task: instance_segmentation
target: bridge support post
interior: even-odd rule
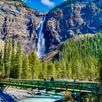
[[[101,102],[102,100],[101,99],[101,95],[97,95],[97,102]]]
[[[2,91],[3,92],[5,88],[3,84],[0,84],[0,91]]]
[[[47,90],[47,82],[45,80],[45,85],[46,95],[48,93]]]
[[[84,100],[83,96],[85,95],[79,92],[74,92],[73,91],[72,96],[75,102],[78,101],[79,102],[83,102],[83,98]]]

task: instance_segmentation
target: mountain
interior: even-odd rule
[[[85,0],[81,0],[80,2],[76,1],[77,2],[69,2],[69,0],[66,1],[60,5],[56,7],[47,13],[48,12],[42,12],[35,10],[33,10],[28,7],[20,0],[0,0],[0,46],[1,44],[0,48],[3,50],[6,39],[10,39],[15,41],[16,45],[15,43],[16,46],[19,39],[20,38],[23,51],[25,52],[23,53],[30,53],[35,50],[40,58],[48,53],[48,55],[53,51],[54,51],[59,48],[59,47],[61,44],[62,43],[68,39],[81,34],[88,34],[86,33],[94,34],[98,32],[100,32],[100,28],[102,19],[102,12],[99,8],[102,3],[98,0],[97,2],[93,2],[89,3],[90,2],[85,2]]]
[[[11,39],[11,40],[13,39],[16,43],[18,39],[20,36],[22,46],[22,50],[23,49],[25,53],[30,52],[33,50],[35,50],[37,45],[36,42],[37,38],[37,34],[36,29],[40,22],[42,18],[46,13],[45,12],[41,12],[34,10],[32,10],[25,5],[21,0],[0,0],[0,45],[2,49],[4,45],[6,39]]]
[[[88,0],[80,0],[80,2],[73,0],[69,0],[73,2],[66,1],[49,12],[47,13],[34,10],[32,10],[19,0],[0,0],[0,74],[0,78],[15,78],[15,79],[19,78],[26,79],[45,79],[43,78],[50,79],[53,75],[54,79],[77,79],[75,78],[82,80],[97,80],[99,77],[99,71],[101,68],[101,60],[100,60],[102,49],[102,33],[98,33],[101,31],[102,11],[98,8],[102,5],[101,0],[97,0],[97,2],[88,2]],[[38,55],[37,57],[36,53],[33,51],[36,51]],[[39,56],[40,60],[38,58]]]
[[[86,33],[94,34],[101,31],[100,26],[101,26],[102,18],[102,12],[99,8],[102,4],[100,1],[101,0],[95,0],[97,1],[90,2],[87,0],[81,0],[80,2],[76,1],[69,2],[71,1],[68,0],[63,3],[50,11],[46,16],[46,23],[45,21],[43,31],[45,35],[46,52],[52,51],[56,49],[58,45],[59,45],[64,41],[74,36],[76,36],[82,34],[88,34]]]

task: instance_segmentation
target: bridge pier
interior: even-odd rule
[[[101,97],[102,99],[102,95],[97,95],[97,99],[96,102],[102,102]]]
[[[2,91],[3,92],[5,88],[3,84],[0,83],[0,91]]]
[[[74,92],[73,91],[72,96],[74,100],[74,101],[83,102],[83,94],[82,96],[80,92]]]

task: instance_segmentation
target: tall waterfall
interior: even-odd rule
[[[41,22],[40,22],[37,28],[38,33],[38,37],[37,50],[37,54],[39,58],[43,57],[45,53],[45,40],[43,30],[43,25],[45,21],[46,16],[45,18],[44,16]]]

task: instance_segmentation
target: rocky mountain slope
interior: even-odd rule
[[[101,23],[102,19],[102,12],[99,8],[102,4],[99,0],[97,2],[93,2],[89,3],[90,2],[85,2],[85,0],[82,0],[79,2],[75,2],[70,3],[69,0],[66,1],[60,5],[51,10],[49,13],[41,12],[34,10],[32,10],[25,5],[21,0],[0,0],[0,49],[2,49],[4,47],[5,39],[9,38],[10,40],[14,39],[16,43],[20,35],[22,47],[25,53],[29,53],[33,51],[33,50],[37,50],[37,46],[39,34],[38,35],[37,29],[44,16],[46,15],[45,21],[44,22],[43,29],[45,44],[46,53],[52,52],[53,51],[58,48],[58,44],[59,45],[64,41],[72,37],[77,35],[89,33],[93,34],[99,32],[100,30]]]
[[[91,34],[95,34],[95,33],[100,31],[100,29],[102,18],[102,12],[99,8],[101,5],[102,7],[102,2],[99,0],[93,1],[95,2],[90,2],[87,0],[81,0],[81,2],[77,2],[78,0],[75,2],[70,3],[69,0],[67,0],[62,4],[52,10],[47,14],[46,19],[46,23],[45,21],[43,32],[44,30],[46,45],[46,52],[53,51],[61,42],[65,41],[65,40],[77,35],[90,33]]]
[[[4,42],[6,38],[13,39],[17,42],[19,35],[21,39],[21,42],[24,52],[31,52],[31,51],[36,49],[36,44],[37,36],[36,29],[38,25],[42,18],[42,16],[46,14],[46,13],[41,12],[34,10],[32,10],[26,6],[23,2],[20,1],[22,0],[0,0],[0,45],[2,49],[4,45]]]

